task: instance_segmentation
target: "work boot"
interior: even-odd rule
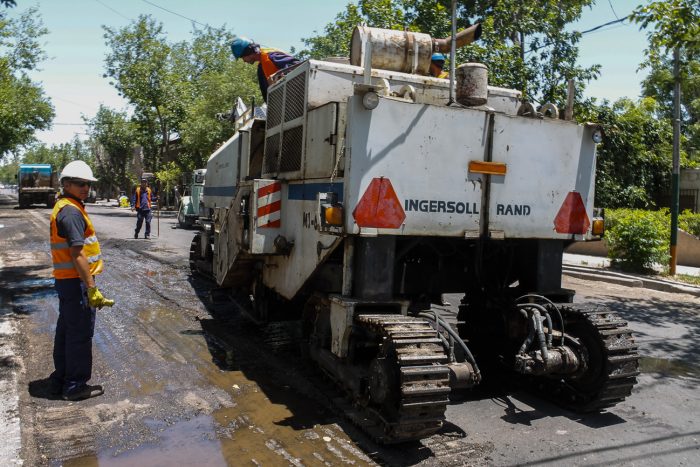
[[[134,239],[138,239],[138,233],[137,231],[134,235]]]
[[[85,384],[74,389],[68,392],[63,394],[63,399],[70,401],[77,401],[99,396],[104,393],[103,387],[100,385],[89,385]]]
[[[55,396],[60,396],[62,393],[63,385],[63,381],[56,378],[51,378],[51,376],[48,380],[49,391],[50,395]]]

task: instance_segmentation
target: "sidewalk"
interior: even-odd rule
[[[668,292],[687,293],[700,297],[700,287],[676,281],[667,277],[638,275],[640,274],[624,273],[609,269],[611,260],[603,257],[590,256],[565,253],[563,259],[563,273],[573,277],[589,280],[597,280],[610,282],[633,287],[641,287]],[[677,266],[677,273],[687,275],[700,277],[700,268],[684,266]]]

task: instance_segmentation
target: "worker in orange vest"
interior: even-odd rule
[[[103,271],[103,263],[100,247],[94,227],[85,209],[84,203],[90,192],[91,183],[97,181],[88,165],[83,161],[73,161],[66,165],[60,175],[61,193],[54,206],[50,219],[50,242],[55,284],[59,299],[59,314],[55,332],[53,356],[55,370],[49,377],[50,390],[52,394],[73,401],[95,397],[104,393],[101,385],[88,385],[87,381],[91,379],[92,361],[92,344],[97,308],[114,305],[114,301],[105,298],[96,286],[95,277]]]
[[[141,228],[145,219],[146,225],[144,238],[149,239],[151,231],[152,209],[152,191],[148,184],[148,180],[142,177],[140,186],[136,188],[132,199],[131,208],[132,211],[136,210],[137,216],[137,221],[134,234],[134,239],[137,239]]]
[[[271,76],[278,71],[299,64],[300,60],[284,52],[271,48],[263,48],[258,44],[244,37],[236,37],[231,44],[231,50],[236,59],[242,59],[247,63],[252,64],[256,62],[259,63],[257,72],[260,90],[265,101],[267,101],[267,90]]]

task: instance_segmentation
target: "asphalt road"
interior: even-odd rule
[[[48,249],[48,208],[15,210],[12,199],[0,192],[0,334],[0,393],[4,446],[0,448],[0,464],[49,465],[364,465],[700,465],[700,404],[698,350],[700,339],[700,297],[564,277],[564,286],[578,290],[576,301],[604,303],[628,320],[637,337],[643,359],[639,383],[629,399],[604,413],[581,416],[564,410],[513,386],[486,387],[456,396],[446,412],[448,422],[441,432],[421,442],[386,447],[375,444],[345,418],[343,398],[318,372],[301,364],[293,337],[298,330],[291,324],[257,328],[238,312],[236,307],[206,282],[189,276],[187,257],[193,232],[175,228],[175,218],[160,218],[160,233],[154,219],[154,240],[133,239],[134,214],[121,208],[89,205],[106,258],[106,270],[97,280],[105,295],[118,301],[114,309],[99,311],[95,340],[95,367],[92,380],[105,384],[105,396],[73,404],[48,396],[45,379],[51,371],[51,343],[58,303],[52,287]],[[440,310],[454,317],[455,306]],[[451,303],[458,303],[460,296],[449,296]]]

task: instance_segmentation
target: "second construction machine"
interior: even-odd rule
[[[602,232],[602,221],[593,215],[596,143],[600,141],[600,128],[557,118],[557,109],[549,103],[544,116],[525,103],[517,91],[487,86],[484,65],[464,64],[456,69],[456,83],[425,76],[433,50],[447,51],[450,44],[424,34],[357,27],[353,37],[351,64],[309,60],[278,77],[269,89],[266,119],[249,112],[239,119],[235,135],[209,158],[203,201],[208,214],[192,244],[190,262],[194,271],[210,274],[218,285],[250,298],[249,311],[260,321],[301,319],[309,357],[349,394],[371,433],[386,443],[427,437],[441,428],[451,390],[469,388],[499,372],[510,372],[544,395],[574,410],[591,411],[612,406],[630,394],[638,373],[638,356],[633,338],[623,319],[605,308],[573,303],[573,291],[561,288],[563,247],[574,241],[592,240]],[[445,293],[464,293],[455,327],[430,308]],[[456,39],[469,42],[478,30],[473,28]]]

